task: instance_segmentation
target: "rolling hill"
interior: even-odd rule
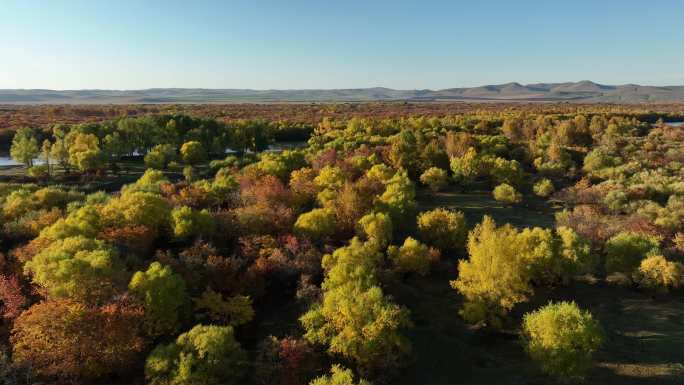
[[[273,90],[229,89],[160,88],[140,90],[67,90],[62,91],[42,89],[0,89],[0,104],[132,104],[213,103],[262,103],[285,102],[349,102],[382,101],[510,101],[609,103],[631,103],[684,102],[684,86],[646,86],[633,84],[619,85],[604,85],[589,81],[528,84],[511,83],[468,88],[452,88],[437,90],[398,90],[380,87],[348,89],[307,89]]]

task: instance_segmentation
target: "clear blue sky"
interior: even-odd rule
[[[345,88],[379,86],[406,89],[469,86],[517,81],[523,83],[592,80],[604,83],[684,84],[684,0],[546,0],[391,1],[355,0],[191,1],[167,0],[0,0],[0,88],[80,89],[85,88],[134,89],[157,87],[249,88]]]

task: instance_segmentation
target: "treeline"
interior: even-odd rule
[[[142,156],[152,164],[165,166],[177,159],[175,155],[185,143],[197,143],[194,149],[191,145],[185,149],[196,152],[188,157],[195,158],[187,163],[196,163],[208,157],[225,157],[226,150],[232,150],[238,153],[263,151],[272,140],[291,141],[307,140],[313,130],[309,127],[281,122],[268,122],[260,120],[237,120],[230,123],[223,123],[216,120],[195,118],[185,115],[160,115],[137,118],[126,118],[96,123],[85,123],[74,125],[56,125],[48,132],[39,131],[26,127],[20,128],[13,137],[10,152],[11,156],[28,167],[29,174],[33,176],[50,176],[52,165],[57,165],[67,173],[73,170],[83,173],[94,173],[117,169],[116,163],[127,157]],[[43,164],[39,166],[33,165],[36,159],[42,160]]]
[[[13,133],[22,127],[29,127],[41,131],[50,131],[55,124],[75,125],[83,123],[102,122],[107,120],[154,115],[187,115],[197,118],[210,118],[225,122],[237,120],[257,120],[262,119],[270,122],[281,121],[296,125],[314,127],[325,117],[337,120],[348,120],[354,117],[378,119],[397,119],[412,116],[442,117],[483,112],[490,114],[508,112],[538,114],[619,114],[625,117],[636,117],[643,121],[655,122],[659,118],[669,121],[684,120],[684,112],[681,104],[627,105],[602,104],[604,105],[533,103],[430,103],[379,102],[375,103],[330,103],[250,104],[142,105],[0,105],[0,149],[7,151]]]

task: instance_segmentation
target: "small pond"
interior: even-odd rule
[[[5,166],[18,166],[22,165],[21,163],[17,162],[13,159],[11,157],[2,155],[1,157],[0,155],[0,167]],[[40,160],[36,159],[34,161],[34,165],[37,165],[45,163],[44,162]]]

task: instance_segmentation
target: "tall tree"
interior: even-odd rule
[[[29,167],[33,167],[33,160],[39,155],[40,151],[37,140],[32,130],[27,127],[22,127],[15,133],[10,150],[11,157],[16,161]]]

